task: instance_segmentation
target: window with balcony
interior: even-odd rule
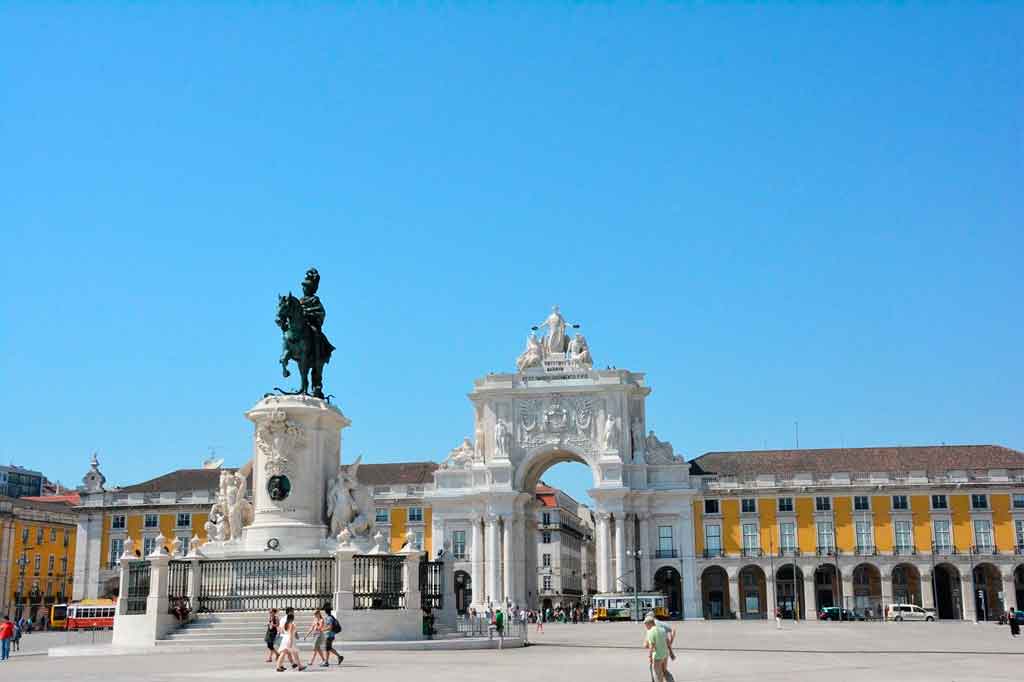
[[[746,523],[742,525],[742,531],[743,551],[745,556],[755,556],[760,554],[760,543],[759,526],[755,523]]]
[[[658,526],[658,546],[656,554],[656,558],[671,558],[675,556],[674,535],[674,531],[672,526]]]
[[[873,531],[871,522],[866,520],[857,520],[855,524],[856,542],[857,554],[868,555],[874,554],[873,535]]]
[[[1024,509],[1024,494],[1012,494],[1012,505],[1014,509]]]
[[[145,514],[144,519],[144,528],[149,529],[154,529],[159,527],[159,514]]]
[[[822,512],[825,511],[831,511],[831,501],[830,497],[824,496],[819,496],[815,498],[815,505],[816,511]]]
[[[748,514],[756,513],[756,498],[741,498],[741,512]]]
[[[705,554],[708,556],[720,556],[722,553],[721,538],[721,526],[716,524],[705,525]]]
[[[47,569],[48,575],[52,575],[55,567],[56,557],[51,554],[48,558]]]
[[[793,498],[789,497],[779,497],[777,503],[778,501],[778,512],[793,512],[794,508],[793,503]]]
[[[178,513],[176,516],[176,528],[190,528],[192,524],[191,523],[191,513]]]
[[[542,531],[542,544],[551,544],[552,540],[552,533],[549,531]]]
[[[914,553],[914,547],[911,521],[907,520],[898,520],[894,522],[894,537],[895,541],[894,548],[894,553],[900,555],[909,555]]]
[[[144,538],[143,547],[143,556],[147,557],[155,550],[156,546],[156,537],[152,536],[148,536]]]
[[[971,494],[971,507],[975,510],[988,510],[988,504],[987,495],[983,494]]]
[[[110,550],[108,568],[112,568],[119,565],[121,555],[123,554],[124,548],[124,540],[121,538],[112,538],[110,541]]]
[[[831,554],[834,550],[834,538],[833,523],[826,521],[821,521],[816,524],[817,534],[817,548],[819,554]]]
[[[551,553],[544,553],[542,556],[542,566],[545,568],[551,568]]]
[[[37,577],[40,573],[41,569],[41,558],[42,558],[40,554],[36,554],[34,558],[34,573]]]
[[[69,531],[65,530],[63,536],[63,547],[68,547],[69,545],[70,534]]]
[[[44,540],[44,529],[38,526],[36,534],[36,544],[39,545],[43,544]]]
[[[931,500],[932,510],[944,510],[948,509],[948,501],[946,495],[932,495]]]
[[[796,525],[792,522],[782,522],[779,524],[780,550],[783,554],[790,554],[795,553],[797,547],[796,538]]]
[[[125,529],[126,517],[123,515],[115,515],[111,517],[111,528],[115,530],[121,530]]]
[[[416,530],[418,531],[413,531],[413,535],[412,539],[411,548],[417,550],[422,551],[424,548],[424,531],[420,530]]]
[[[948,519],[937,519],[933,521],[934,545],[934,551],[941,553],[948,553],[952,551],[952,540],[950,522]]]
[[[545,525],[550,525],[551,523],[551,516],[550,512],[543,512],[542,515],[542,524]]]
[[[710,515],[719,514],[719,500],[715,499],[704,499],[704,513]]]
[[[408,510],[408,518],[409,522],[414,522],[418,523],[423,521],[423,511],[422,507],[410,507]]]
[[[854,510],[859,511],[870,511],[870,501],[868,496],[854,496]]]
[[[974,519],[974,531],[976,551],[979,553],[993,553],[994,549],[991,521],[987,519]]]
[[[50,533],[50,541],[51,543],[55,543],[57,538],[57,529],[55,528],[51,528]]]
[[[21,537],[23,545],[27,545],[29,541],[29,537],[30,531],[28,527],[23,527]]]
[[[466,558],[466,531],[462,530],[453,531],[452,538],[452,550],[454,558],[461,560]]]
[[[548,591],[548,592],[552,591],[552,575],[543,575],[543,590]]]
[[[389,523],[389,513],[387,508],[383,507],[377,507],[375,511],[375,521],[378,523]]]
[[[1017,554],[1024,552],[1024,519],[1017,519],[1015,522],[1015,533]]]
[[[892,510],[905,510],[909,509],[908,500],[907,495],[893,495],[892,498]]]

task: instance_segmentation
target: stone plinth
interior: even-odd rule
[[[266,396],[245,414],[255,425],[254,443],[253,494],[254,519],[244,530],[240,549],[244,551],[262,551],[276,540],[277,551],[288,554],[320,551],[328,530],[325,501],[330,480],[337,475],[341,459],[341,430],[351,423],[337,407],[315,397],[288,396]]]

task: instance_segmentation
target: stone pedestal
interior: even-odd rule
[[[328,530],[325,501],[330,480],[337,475],[341,459],[341,430],[351,423],[338,408],[323,400],[306,396],[267,396],[245,414],[255,425],[252,495],[254,510],[254,521],[243,530],[242,551],[261,551],[275,543],[277,551],[288,554],[320,551]]]

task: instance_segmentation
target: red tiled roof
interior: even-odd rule
[[[22,497],[21,499],[38,502],[47,503],[63,503],[78,507],[80,503],[80,495],[76,492],[71,493],[39,496],[30,496]]]
[[[792,475],[797,473],[828,474],[835,472],[861,473],[926,471],[930,474],[940,474],[954,470],[1024,469],[1024,452],[996,445],[931,446],[815,449],[715,452],[709,452],[690,462],[703,472],[729,476],[750,477],[762,474]]]
[[[360,463],[357,476],[359,482],[365,485],[425,485],[433,482],[433,473],[440,466],[435,462],[427,461],[419,462],[381,463]],[[342,465],[346,468],[351,465]]]
[[[218,489],[221,471],[224,470],[235,471],[235,469],[180,469],[137,484],[122,487],[117,489],[118,492],[136,493],[173,492],[184,492],[196,490],[205,490],[210,491]],[[252,484],[251,471],[247,481],[250,488]]]

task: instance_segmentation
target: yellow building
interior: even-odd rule
[[[65,601],[71,593],[76,540],[76,521],[71,505],[62,497],[46,502],[21,498],[0,497],[0,599],[0,614],[9,614],[15,618],[26,616],[41,624],[51,605]]]
[[[858,617],[878,617],[887,604],[907,603],[934,609],[936,618],[994,619],[1006,608],[1024,601],[1024,453],[1001,447],[985,445],[707,453],[693,461],[693,473],[702,478],[702,496],[694,502],[693,512],[697,570],[705,618],[765,618],[777,607],[786,616],[813,617],[825,607],[842,606]]]
[[[153,551],[158,537],[163,535],[168,552],[175,537],[182,543],[178,554],[184,555],[193,536],[205,541],[206,535],[204,526],[217,492],[221,470],[217,468],[180,469],[141,483],[111,489],[105,488],[105,480],[94,458],[90,471],[83,480],[80,506],[76,508],[79,550],[76,555],[74,579],[74,599],[116,596],[119,585],[119,559],[123,552],[126,539],[130,537],[139,555],[146,555]]]

